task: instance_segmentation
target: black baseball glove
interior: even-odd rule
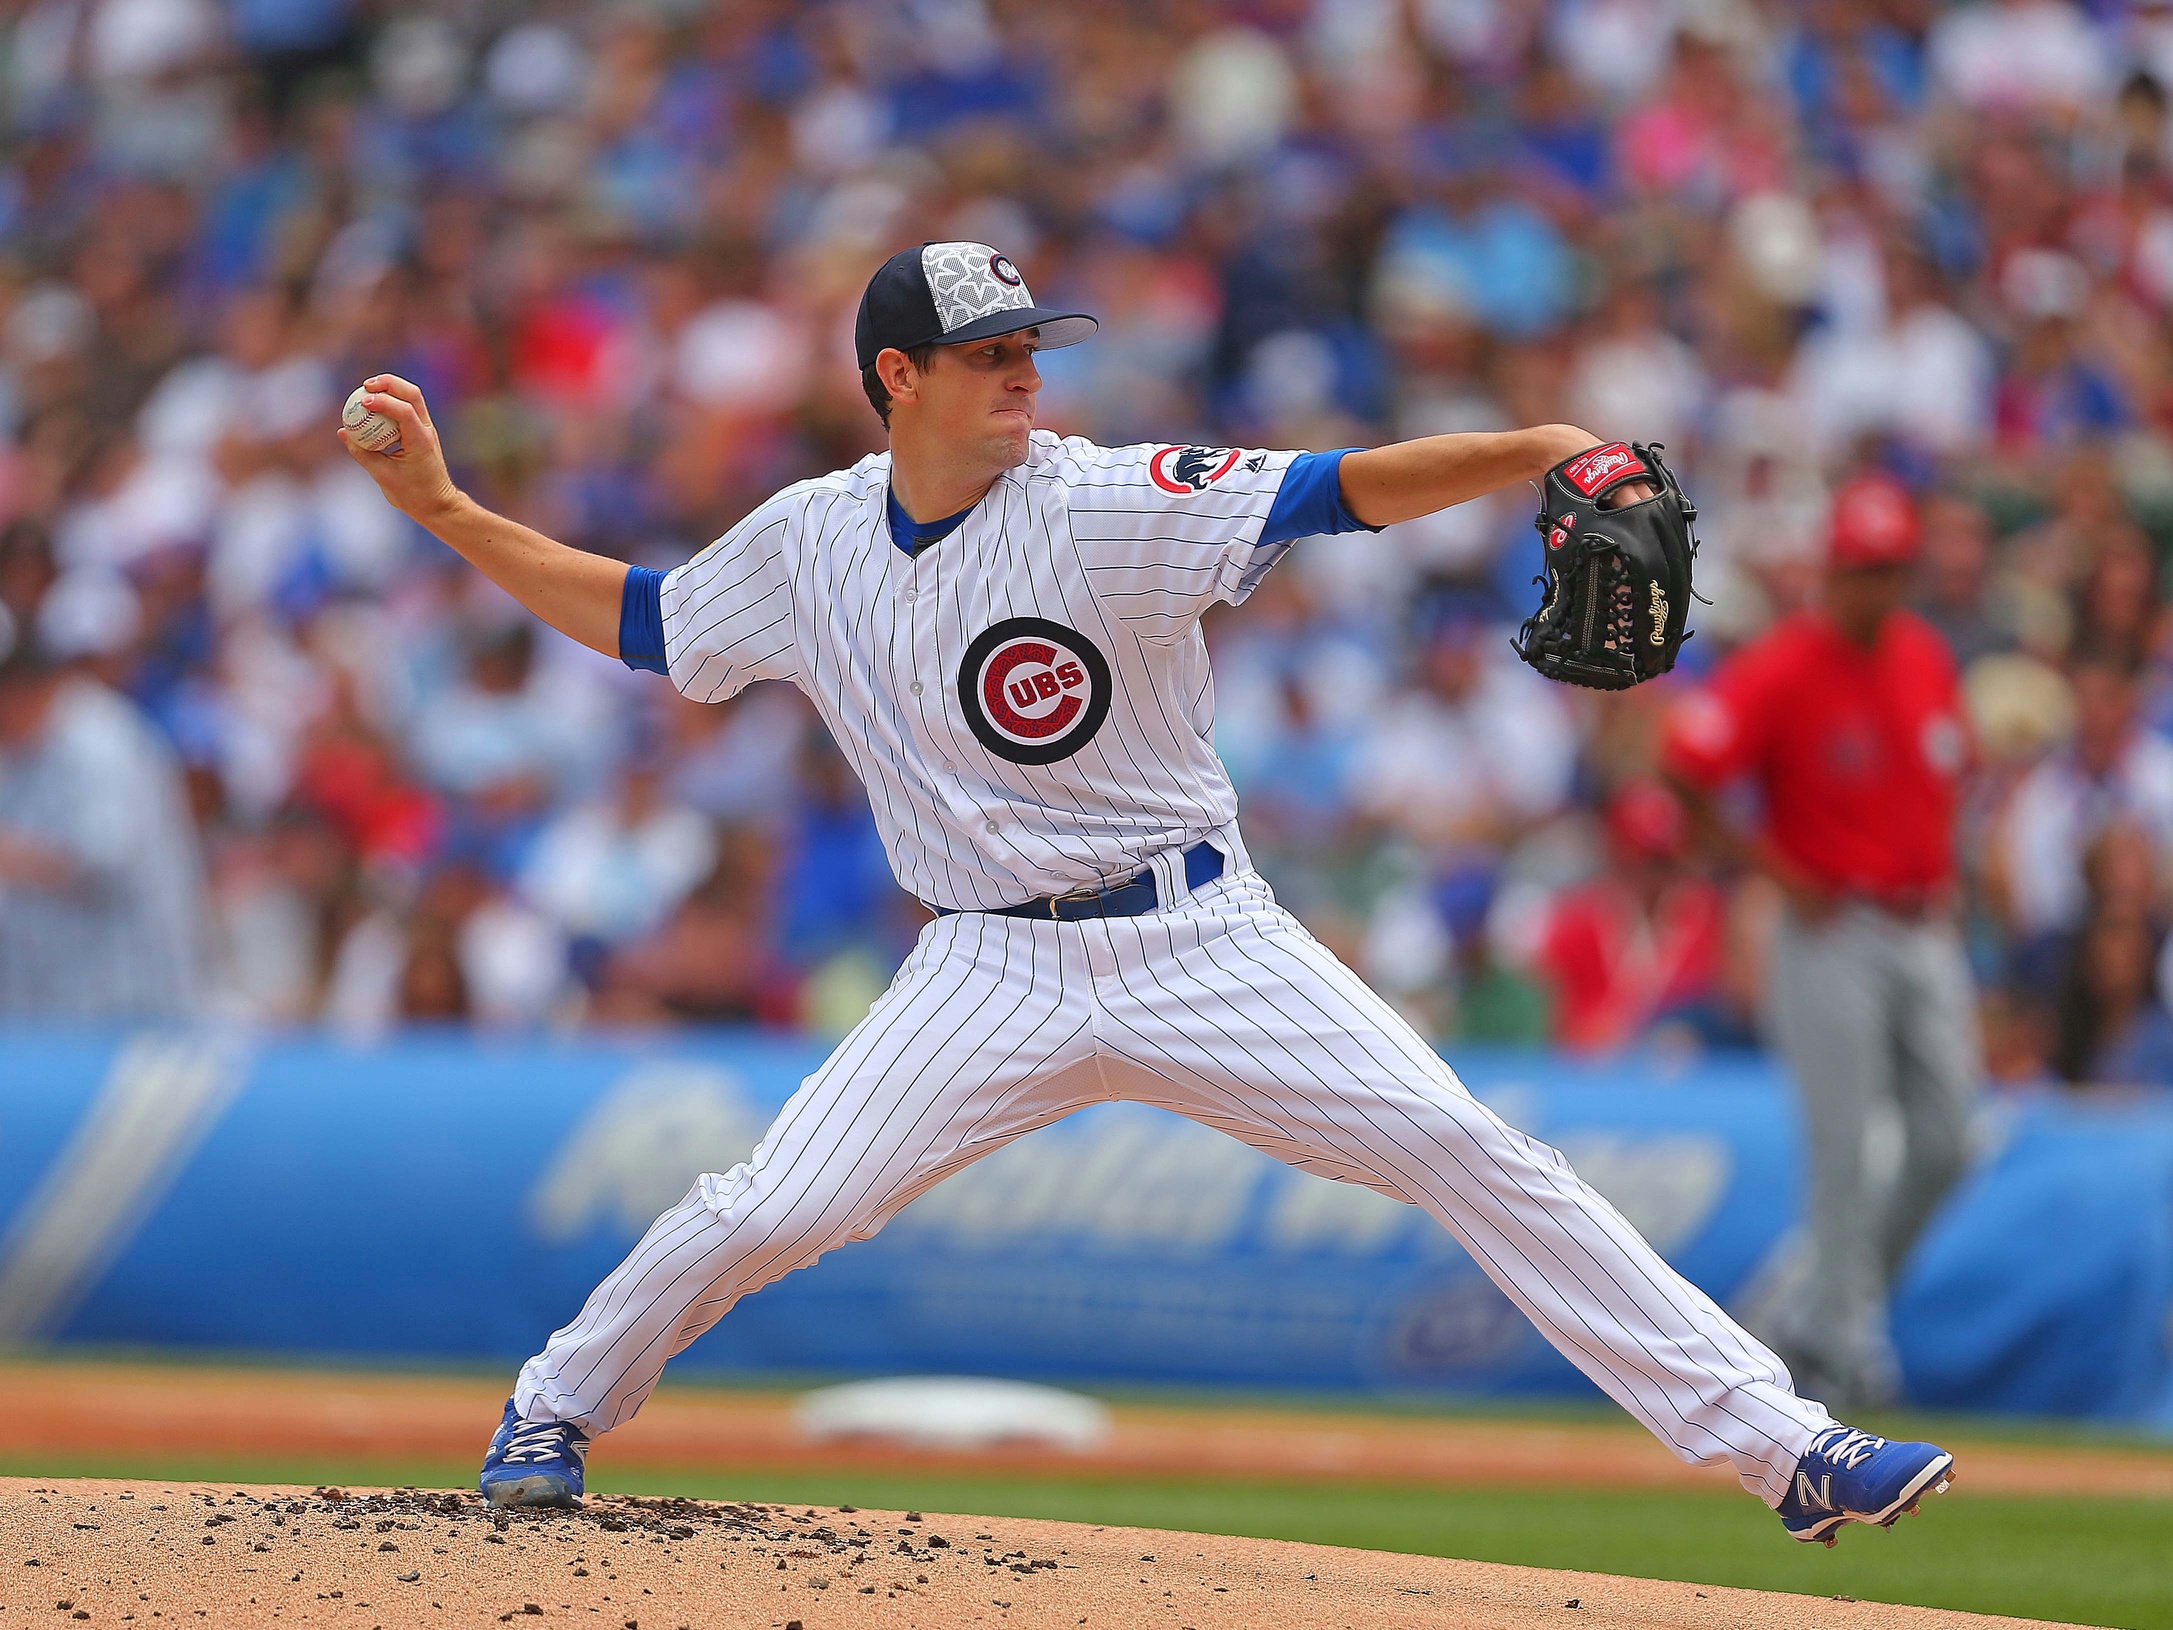
[[[1575,455],[1547,471],[1535,526],[1544,540],[1544,601],[1512,642],[1520,658],[1551,679],[1599,689],[1624,689],[1671,670],[1684,638],[1697,542],[1691,527],[1698,514],[1653,446],[1612,442]],[[1616,508],[1603,507],[1603,501],[1618,488],[1641,479],[1659,488],[1657,495]]]

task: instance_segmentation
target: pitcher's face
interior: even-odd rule
[[[911,404],[902,399],[893,406],[894,418],[900,409],[913,414],[918,429],[940,444],[981,453],[994,468],[1006,469],[1024,463],[1036,417],[1036,398],[1042,382],[1035,363],[1036,331],[1027,330],[972,344],[938,347],[926,370],[915,372]]]

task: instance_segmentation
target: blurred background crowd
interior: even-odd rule
[[[1539,553],[1523,489],[1385,531],[1302,544],[1243,608],[1211,615],[1221,746],[1260,867],[1308,925],[1439,1038],[1718,1047],[1753,1043],[1775,891],[1704,859],[1655,767],[1662,715],[1712,663],[1815,593],[1835,488],[1874,469],[1908,488],[1922,523],[1913,600],[1961,663],[1976,751],[1963,818],[1963,909],[1995,1078],[2173,1083],[2173,631],[2160,592],[2173,526],[2173,5],[2154,0],[1265,0],[1047,5],[1024,0],[442,0],[8,0],[0,92],[0,1015],[53,1020],[217,1014],[370,1033],[409,1019],[515,1026],[729,1019],[843,1030],[885,983],[922,916],[890,879],[861,791],[796,695],[767,685],[710,708],[543,630],[382,501],[331,434],[347,389],[380,369],[423,385],[461,480],[483,501],[587,550],[675,566],[773,490],[881,445],[850,358],[850,317],[867,273],[901,243],[964,237],[1003,246],[1043,300],[1101,314],[1094,342],[1044,358],[1043,423],[1094,438],[1317,448],[1557,420],[1665,446],[1703,513],[1699,632],[1671,680],[1612,697],[1547,686],[1509,655]]]

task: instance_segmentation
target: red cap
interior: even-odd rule
[[[1865,475],[1849,481],[1836,495],[1832,507],[1828,557],[1831,565],[1846,569],[1904,564],[1913,558],[1920,530],[1914,501],[1900,484],[1882,475]]]
[[[1687,817],[1681,803],[1663,784],[1649,778],[1626,783],[1611,799],[1605,811],[1605,826],[1611,839],[1627,857],[1641,860],[1677,858],[1683,851],[1689,837]]]

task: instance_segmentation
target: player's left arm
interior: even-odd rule
[[[1444,434],[1350,452],[1342,458],[1339,474],[1342,498],[1351,515],[1368,527],[1379,528],[1433,513],[1518,482],[1537,479],[1563,460],[1602,443],[1602,439],[1572,424],[1550,424],[1509,431]],[[1654,489],[1641,481],[1619,489],[1618,503],[1651,496]]]

